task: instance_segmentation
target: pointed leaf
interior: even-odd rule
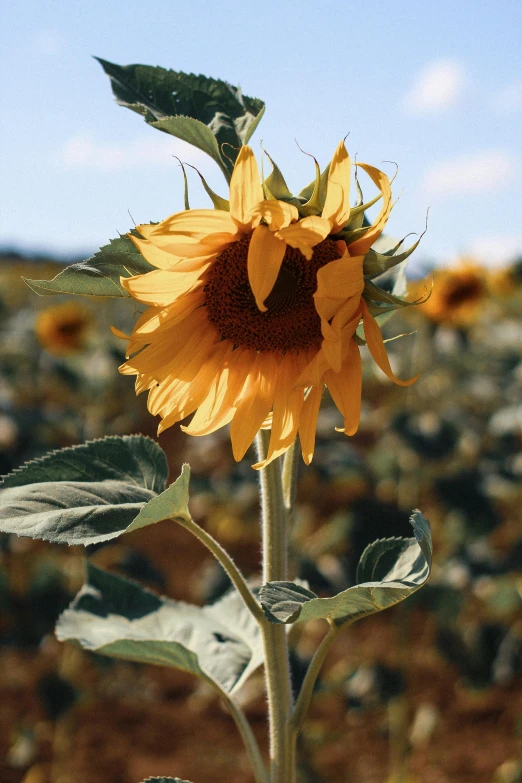
[[[57,637],[62,641],[71,641],[85,649],[112,657],[181,669],[219,686],[226,693],[234,693],[263,661],[263,652],[260,628],[235,590],[212,606],[200,607],[158,596],[134,582],[101,570],[88,563],[87,568],[87,581],[70,606],[60,617],[56,629]]]
[[[427,581],[431,570],[431,540],[429,522],[419,511],[415,511],[410,519],[415,535],[413,539],[397,538],[379,540],[368,546],[361,557],[357,574],[358,584],[331,598],[319,598],[303,587],[290,582],[272,582],[263,586],[260,593],[261,603],[269,620],[275,623],[290,623],[323,618],[327,618],[339,626],[383,610],[398,603],[411,595]]]
[[[110,79],[113,92],[118,103],[142,115],[147,123],[197,146],[213,157],[229,179],[239,147],[247,143],[260,121],[264,111],[264,101],[242,95],[241,90],[223,81],[203,76],[138,64],[120,66],[96,57]],[[223,143],[231,145],[227,150],[228,159],[220,153]]]
[[[104,246],[92,257],[85,261],[68,266],[51,280],[31,280],[24,278],[28,286],[38,295],[71,294],[89,296],[112,297],[127,297],[131,295],[120,285],[120,277],[127,277],[148,272],[154,269],[144,258],[128,236],[122,236],[116,239],[112,239],[109,244]]]
[[[6,477],[0,485],[0,531],[62,543],[87,545],[102,542],[166,518],[153,509],[153,513],[143,511],[149,501],[156,501],[166,482],[167,470],[166,458],[159,446],[150,439],[140,435],[119,437],[114,436],[55,452],[27,464]],[[189,470],[185,465],[181,475],[169,488],[168,503],[160,504],[161,509],[168,508],[170,517],[187,517]]]

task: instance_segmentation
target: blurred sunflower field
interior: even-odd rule
[[[410,509],[420,506],[432,522],[435,562],[430,584],[398,607],[344,631],[328,658],[300,741],[301,783],[514,783],[522,780],[522,440],[522,262],[492,272],[467,259],[408,284],[411,302],[432,293],[423,305],[403,309],[384,326],[393,369],[404,377],[420,371],[418,383],[404,391],[366,360],[361,428],[351,440],[335,432],[342,418],[330,400],[320,410],[315,458],[299,483],[291,551],[295,571],[320,596],[354,585],[357,560],[369,542],[392,535],[409,535]],[[4,534],[0,540],[0,780],[4,783],[129,783],[174,769],[191,779],[249,783],[248,761],[229,719],[210,690],[181,672],[100,658],[57,642],[52,632],[57,618],[83,583],[83,551]],[[110,325],[130,325],[135,314],[128,301],[37,298],[21,277],[52,278],[61,267],[49,260],[33,261],[5,253],[0,266],[0,463],[2,474],[49,451],[105,435],[141,432],[154,437],[156,424],[117,367],[123,361],[124,343],[110,332]],[[226,546],[247,574],[258,569],[257,488],[250,460],[234,463],[226,430],[187,440],[175,426],[158,437],[176,476],[184,459],[192,465],[191,507],[194,518]],[[92,562],[141,581],[160,592],[198,603],[218,598],[228,589],[227,577],[198,543],[178,526],[163,521],[151,537],[146,529],[87,550]],[[322,631],[314,622],[294,627],[293,684],[297,687]],[[261,742],[265,742],[263,682],[258,674],[241,693],[242,704]]]

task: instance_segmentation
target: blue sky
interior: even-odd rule
[[[304,0],[300,2],[235,0],[213,3],[208,1],[65,0],[24,0],[5,9],[2,28],[10,33],[0,55],[2,104],[1,135],[3,182],[0,209],[0,245],[87,255],[132,225],[129,212],[137,223],[159,220],[183,207],[182,175],[173,154],[197,165],[217,191],[226,194],[226,185],[215,165],[198,151],[147,126],[139,116],[115,105],[106,76],[91,54],[121,64],[140,62],[222,78],[267,101],[267,113],[251,142],[256,150],[261,139],[296,192],[313,177],[313,161],[300,152],[295,141],[326,165],[338,141],[349,132],[347,147],[363,161],[380,166],[382,161],[394,161],[400,166],[393,193],[403,193],[390,218],[389,231],[396,236],[422,230],[430,206],[429,230],[416,257],[445,263],[466,252],[492,265],[522,253],[522,58],[519,39],[522,26],[521,0],[424,2],[405,0],[357,3]],[[194,175],[191,180],[191,206],[208,206]]]

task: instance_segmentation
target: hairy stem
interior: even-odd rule
[[[301,688],[291,720],[291,728],[294,740],[296,740],[308,711],[317,677],[331,646],[339,631],[339,627],[330,622],[330,627],[328,632],[322,640],[313,657],[306,674],[303,682]]]
[[[191,533],[207,547],[220,563],[243,599],[246,605],[261,627],[266,625],[266,619],[262,610],[251,591],[244,577],[229,555],[224,549],[211,535],[192,520],[177,518],[173,521],[175,521]]]
[[[292,698],[287,639],[285,626],[268,623],[262,626],[265,654],[265,670],[269,715],[271,772],[270,783],[295,783],[295,763],[291,740],[289,723],[292,707]],[[276,459],[260,471],[260,485],[262,520],[263,564],[263,582],[274,581],[284,581],[287,577],[287,514],[283,497],[280,460]],[[265,460],[268,451],[269,433],[261,430],[257,436],[256,443],[259,461]]]

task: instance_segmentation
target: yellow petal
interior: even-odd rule
[[[303,405],[299,426],[299,436],[303,459],[306,465],[309,465],[313,457],[316,434],[317,419],[323,392],[324,384],[311,387]]]
[[[383,197],[383,205],[379,214],[375,222],[362,237],[349,245],[349,253],[354,256],[364,254],[368,252],[372,245],[381,234],[387,222],[392,206],[391,185],[388,176],[378,169],[367,164],[357,163],[357,165],[365,171],[379,189]]]
[[[331,370],[325,373],[324,380],[336,405],[344,418],[344,433],[352,436],[358,429],[360,417],[361,399],[362,371],[361,360],[358,347],[352,338],[349,343],[347,354],[338,373]]]
[[[258,309],[264,312],[268,309],[263,303],[273,288],[280,270],[286,250],[286,244],[275,236],[269,228],[263,225],[259,225],[254,229],[249,246],[247,264],[249,283],[255,298]]]
[[[176,213],[157,224],[151,225],[138,226],[137,231],[147,239],[157,242],[163,238],[181,237],[195,242],[204,241],[207,236],[215,234],[227,233],[236,235],[237,229],[229,213],[221,210],[207,209],[194,209]]]
[[[141,342],[149,342],[151,337],[171,328],[177,323],[181,321],[197,308],[201,306],[205,303],[205,293],[200,289],[187,294],[179,298],[172,304],[165,307],[150,307],[140,316],[135,325],[130,338],[141,338]]]
[[[141,239],[131,234],[128,234],[129,237],[149,264],[159,269],[168,269],[174,266],[182,260],[179,256],[176,256],[157,247],[148,240]]]
[[[330,232],[330,222],[318,216],[308,216],[299,221],[277,231],[274,233],[277,237],[283,240],[292,247],[297,249],[309,260],[312,258],[313,248],[327,237]]]
[[[138,231],[148,240],[158,248],[175,256],[191,258],[217,252],[235,239],[238,232],[237,226],[226,211],[201,209],[199,210],[188,210],[174,214],[157,225],[146,225],[138,227]]]
[[[342,360],[346,352],[346,346],[351,339],[360,321],[362,312],[361,297],[357,295],[349,298],[342,305],[330,323],[324,320],[321,321],[321,331],[324,339],[321,348],[323,354],[332,370],[339,373],[341,366]]]
[[[376,321],[370,313],[365,302],[363,300],[363,318],[365,338],[369,349],[376,363],[385,374],[389,378],[399,385],[404,386],[408,386],[412,384],[419,378],[419,374],[408,380],[403,381],[396,377],[392,371],[380,329]]]
[[[279,230],[298,220],[299,216],[297,208],[291,204],[276,200],[266,200],[259,203],[252,211],[252,215],[264,220],[270,226],[273,231]]]
[[[230,352],[228,356],[228,366],[225,366],[221,374],[205,399],[198,409],[189,426],[182,426],[182,430],[192,435],[200,436],[208,434],[229,423],[234,415],[236,401],[243,388],[246,379],[254,361],[255,351],[238,349]]]
[[[257,162],[250,146],[243,146],[238,154],[230,182],[230,216],[240,228],[251,227],[252,211],[256,205],[264,199],[263,189],[261,184]]]
[[[296,381],[296,387],[304,387],[320,385],[324,383],[323,379],[324,373],[331,367],[321,349],[316,349],[318,350],[301,372]]]
[[[171,304],[179,297],[187,293],[197,285],[202,273],[208,266],[209,262],[201,268],[187,273],[169,270],[155,270],[144,274],[126,278],[120,277],[121,285],[137,300],[146,304],[158,306],[165,306]]]
[[[277,378],[277,361],[273,353],[257,353],[254,364],[248,376],[244,387],[241,393],[230,429],[233,453],[235,460],[240,462],[269,413],[272,407]]]
[[[178,389],[174,399],[171,412],[166,414],[158,428],[158,434],[179,421],[185,418],[196,410],[205,400],[221,376],[226,353],[232,350],[231,344],[224,341],[212,349],[212,353],[206,360],[195,378],[183,388]]]
[[[182,321],[175,326],[177,327],[166,334],[162,334],[159,339],[153,340],[138,354],[134,356],[118,369],[123,374],[148,374],[156,380],[161,379],[164,369],[184,344],[195,331],[206,330],[213,331],[213,327],[209,323],[206,308],[198,308]]]
[[[304,390],[296,387],[296,380],[300,373],[304,358],[302,354],[295,356],[287,353],[279,362],[278,377],[273,406],[273,418],[270,441],[267,456],[265,460],[252,466],[256,469],[262,468],[281,455],[291,446],[296,437],[299,424],[300,415],[304,400]]]
[[[314,295],[315,307],[320,317],[328,321],[334,316],[341,306],[348,298],[361,295],[364,288],[363,264],[364,256],[351,257],[346,253],[340,258],[330,262],[317,271],[317,289]]]
[[[200,329],[192,333],[184,343],[173,354],[166,366],[161,369],[161,373],[158,377],[159,382],[157,386],[150,391],[148,401],[148,409],[154,415],[160,415],[164,416],[172,411],[178,393],[194,380],[205,360],[214,343],[219,340],[219,335],[211,328],[207,324],[203,324]]]
[[[335,151],[330,165],[325,203],[322,212],[322,217],[330,222],[332,234],[338,231],[348,222],[350,215],[350,159],[342,140]]]

